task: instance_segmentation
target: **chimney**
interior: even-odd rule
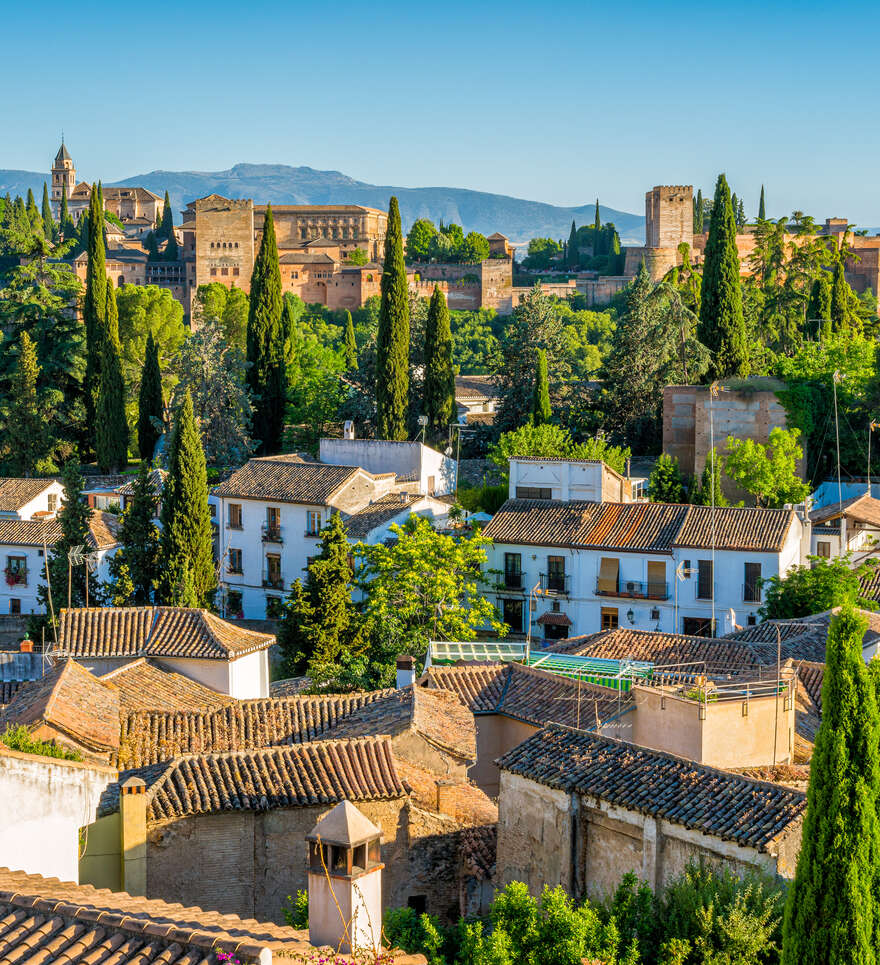
[[[443,814],[456,819],[456,789],[459,783],[452,780],[445,779],[437,780],[436,787],[436,809],[439,814]]]
[[[122,890],[134,896],[146,896],[147,872],[146,833],[146,812],[147,808],[146,785],[142,779],[132,776],[120,787],[120,845],[122,868]]]
[[[355,429],[353,420],[345,420],[343,428],[343,439],[348,440],[355,440]]]
[[[32,640],[26,638],[20,641],[20,652],[25,653],[34,653],[34,644]]]
[[[396,666],[396,685],[398,689],[404,688],[413,685],[415,680],[415,658],[408,655],[402,655],[397,657]]]

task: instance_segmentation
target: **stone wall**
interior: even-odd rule
[[[691,245],[693,240],[693,186],[674,185],[676,186],[656,186],[646,193],[646,247],[655,249],[659,248],[676,249],[681,242]]]
[[[230,200],[214,195],[194,202],[196,235],[195,240],[196,287],[216,281],[230,287],[234,284],[248,293],[254,261],[254,208],[252,200]]]
[[[79,831],[95,820],[101,795],[109,784],[117,781],[118,771],[105,767],[15,752],[0,745],[0,800],[5,806],[0,809],[0,864],[14,869],[75,882],[79,881]]]

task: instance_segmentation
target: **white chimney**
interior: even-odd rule
[[[400,689],[413,685],[415,680],[415,658],[408,655],[402,655],[397,657],[396,666],[396,687]]]
[[[355,430],[353,420],[345,420],[343,428],[343,439],[348,440],[355,440]]]
[[[346,799],[332,809],[312,830],[306,837],[308,844],[308,899],[309,939],[312,945],[319,947],[328,946],[346,955],[357,950],[366,950],[375,955],[380,951],[382,923],[382,884],[381,831]]]

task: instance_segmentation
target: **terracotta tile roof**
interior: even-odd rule
[[[23,681],[8,681],[4,680],[0,682],[0,706],[8,703],[16,692],[22,685]]]
[[[379,734],[395,737],[407,730],[413,729],[432,744],[466,761],[476,761],[476,736],[473,715],[457,695],[446,690],[431,690],[412,686],[389,692],[339,723],[332,730],[331,737],[362,737]]]
[[[825,664],[806,661],[790,661],[790,664],[796,666],[798,671],[799,682],[804,688],[820,714],[822,706],[822,690],[824,679]]]
[[[51,486],[56,481],[48,478],[28,478],[0,477],[0,512],[16,512]]]
[[[249,653],[268,648],[275,640],[274,636],[244,629],[221,619],[205,610],[179,607],[109,607],[93,608],[61,609],[59,626],[59,653],[77,658],[93,657],[165,657],[234,660]]]
[[[466,425],[494,425],[495,420],[497,413],[493,412],[468,412],[466,415]]]
[[[674,547],[705,548],[711,546],[711,511],[710,507],[656,503],[600,503],[588,501],[568,501],[511,499],[504,503],[483,533],[498,543],[669,553]],[[781,549],[795,517],[794,511],[724,507],[715,510],[715,548],[759,552],[774,552]]]
[[[477,401],[488,400],[498,397],[498,389],[494,377],[490,376],[459,375],[455,377],[455,400]]]
[[[235,702],[233,698],[213,690],[189,678],[164,667],[160,663],[144,658],[140,658],[98,678],[118,692],[121,712],[126,713],[141,711],[196,711],[214,708],[221,705],[230,705]]]
[[[347,799],[353,802],[397,798],[407,794],[396,770],[390,739],[381,736],[347,740],[333,740],[220,754],[189,755],[172,760],[147,790],[148,819],[156,821],[229,810],[267,810],[272,808],[331,805]]]
[[[758,660],[765,665],[774,664],[777,656],[776,626],[779,626],[781,638],[781,654],[783,661],[790,658],[797,661],[825,662],[826,646],[831,619],[839,608],[790,621],[780,621],[768,620],[754,627],[749,627],[729,635],[725,639],[747,642]],[[862,645],[867,645],[880,638],[880,613],[864,610],[858,610],[868,623]]]
[[[364,539],[371,530],[388,522],[425,497],[420,494],[400,492],[387,494],[375,500],[356,513],[350,516],[345,523],[347,535],[354,540]]]
[[[57,963],[80,965],[99,962],[114,965],[218,965],[217,952],[225,952],[246,963],[258,962],[262,949],[269,948],[278,956],[306,955],[310,950],[307,933],[271,923],[262,923],[232,915],[92,887],[0,868],[0,945],[4,962]]]
[[[460,852],[462,864],[462,871],[467,875],[478,880],[493,880],[495,875],[497,848],[497,824],[470,828],[463,831],[460,843]]]
[[[290,460],[280,457],[254,458],[214,489],[214,496],[235,497],[309,504],[327,504],[340,489],[362,471],[356,467],[329,465]]]
[[[63,537],[58,518],[43,518],[30,520],[0,519],[0,544],[18,546],[46,546],[50,548]],[[93,510],[89,526],[90,531],[89,544],[92,549],[106,549],[117,545],[118,518],[112,514],[101,511]]]
[[[554,722],[591,729],[608,721],[632,708],[632,701],[626,696],[620,702],[616,691],[556,674],[518,664],[478,664],[452,667],[431,667],[421,681],[423,687],[449,690],[459,695],[474,715],[501,714],[541,727],[550,722]]]
[[[880,528],[880,500],[865,493],[840,502],[836,502],[819,508],[810,513],[810,520],[815,524],[823,523],[830,520],[836,519],[843,515],[850,519],[866,523],[871,526]]]
[[[116,692],[74,661],[66,660],[56,664],[41,679],[24,683],[0,711],[0,730],[20,724],[30,727],[44,722],[73,738],[77,742],[97,751],[114,751],[119,745],[119,698]]]
[[[500,769],[562,791],[598,798],[625,809],[651,815],[715,837],[766,852],[773,841],[800,819],[806,808],[806,795],[777,785],[749,779],[662,752],[654,751],[609,738],[552,724],[499,758]]]
[[[860,581],[860,594],[867,599],[880,603],[880,566],[870,569]],[[814,527],[814,533],[817,528]]]
[[[153,712],[145,711],[123,714],[121,719],[118,764],[122,768],[138,768],[169,760],[178,755],[192,753],[218,753],[300,743],[319,739],[343,720],[390,692],[389,691],[343,695],[303,696],[272,699],[237,701],[210,711]]]
[[[691,665],[675,669],[697,673],[726,674],[756,671],[762,663],[755,655],[751,647],[743,643],[726,638],[711,638],[623,628],[617,628],[583,636],[569,638],[552,647],[553,651],[583,656],[618,660],[627,659],[650,662],[657,666],[670,665]]]
[[[271,697],[275,698],[293,696],[304,694],[312,685],[311,679],[306,676],[280,679],[271,681],[269,687]]]
[[[153,493],[157,495],[161,494],[168,474],[165,470],[155,469],[149,473],[149,480]],[[116,494],[124,496],[133,496],[136,479],[130,479],[116,488]]]

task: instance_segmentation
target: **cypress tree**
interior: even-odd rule
[[[734,191],[731,196],[731,204],[734,215],[734,221],[736,222],[738,207],[738,197]]]
[[[41,216],[43,224],[43,230],[45,238],[50,241],[54,239],[56,235],[56,227],[52,213],[47,184],[44,180],[41,210]]]
[[[741,230],[745,228],[747,222],[745,213],[743,200],[740,198],[738,201],[738,205],[736,215],[737,227]]]
[[[286,397],[286,379],[285,350],[283,334],[281,281],[273,215],[270,204],[266,211],[261,244],[252,272],[247,331],[247,359],[250,364],[247,373],[247,382],[254,400],[253,421],[253,434],[260,442],[259,451],[263,454],[279,452],[282,442]]]
[[[743,314],[739,259],[736,243],[736,226],[726,177],[721,173],[717,182],[705,254],[698,333],[699,340],[710,350],[710,377],[748,376],[749,368],[748,344]]]
[[[593,225],[595,233],[594,238],[598,238],[598,234],[600,233],[602,224],[601,221],[599,204],[599,200],[597,197],[595,204],[594,225]]]
[[[831,301],[832,297],[831,286],[828,281],[826,272],[822,271],[819,277],[812,283],[807,313],[807,318],[811,331],[818,334],[823,342],[831,335]]]
[[[695,212],[694,231],[695,234],[704,234],[704,203],[701,189],[698,189]]]
[[[678,459],[663,452],[658,458],[650,474],[648,490],[649,499],[653,502],[672,503],[684,503],[684,486]]]
[[[356,341],[352,317],[350,311],[345,311],[345,323],[344,346],[346,371],[351,372],[358,371],[359,367]]]
[[[157,234],[158,238],[171,240],[174,236],[173,227],[173,215],[168,192],[166,189],[162,213]]]
[[[189,389],[187,390],[177,414],[169,445],[168,458],[168,473],[163,494],[161,517],[162,526],[161,549],[162,591],[163,602],[173,605],[196,605],[205,607],[210,605],[216,586],[212,546],[212,528],[207,498],[208,494],[205,455]]]
[[[154,231],[150,231],[147,236],[145,246],[147,250],[148,262],[155,262],[160,260],[158,245]]]
[[[40,472],[54,447],[48,426],[49,414],[38,393],[40,370],[35,344],[26,331],[21,331],[18,360],[11,379],[9,403],[4,412],[4,443],[7,450],[8,470],[14,476],[30,477]]]
[[[90,196],[87,229],[87,249],[88,258],[83,311],[86,339],[86,365],[84,391],[86,414],[87,448],[90,453],[94,451],[96,405],[99,385],[100,355],[103,342],[107,300],[106,289],[107,285],[103,228],[103,212],[100,202],[100,191],[93,186]]]
[[[763,183],[761,187],[760,196],[758,214],[758,220],[766,220],[765,199],[765,193]]]
[[[880,785],[880,723],[873,685],[862,657],[862,642],[867,622],[848,604],[833,618],[828,635],[822,697],[822,717],[812,758],[801,847],[795,878],[788,890],[783,929],[782,965],[834,965],[847,963],[874,964],[880,941],[880,915],[877,901],[880,858],[880,828],[877,810],[877,796]]]
[[[619,235],[616,229],[612,229],[609,250],[609,258],[607,270],[609,275],[617,275],[622,274],[624,265],[623,264],[622,253]]]
[[[129,433],[125,408],[125,384],[122,369],[118,324],[118,313],[113,285],[109,282],[106,287],[106,308],[100,368],[98,400],[96,410],[96,452],[98,465],[103,472],[117,472],[127,464]]]
[[[164,423],[164,402],[157,344],[150,331],[146,344],[145,357],[141,372],[141,381],[138,402],[138,449],[141,460],[148,464],[152,462],[156,444],[162,432],[155,424],[154,419]]]
[[[409,372],[408,368],[410,333],[410,315],[407,279],[403,251],[401,224],[397,197],[390,198],[385,244],[385,254],[381,284],[381,301],[378,324],[377,343],[377,438],[389,440],[407,440],[407,418],[409,387]]]
[[[577,268],[579,260],[577,240],[577,233],[574,219],[572,223],[567,247],[568,257],[568,266]]]
[[[71,240],[75,233],[75,226],[70,216],[68,206],[67,190],[66,184],[62,186],[62,193],[59,216],[59,228],[60,236],[65,240]]]
[[[424,382],[425,414],[428,419],[428,434],[435,439],[441,439],[454,419],[456,410],[455,397],[455,386],[449,311],[445,297],[436,285],[430,301],[425,328],[425,367]]]
[[[172,230],[163,253],[163,260],[167,262],[176,262],[179,257],[179,248],[174,234]]]
[[[706,460],[699,485],[695,487],[692,494],[691,503],[695,505],[712,506],[714,493],[714,506],[727,506],[728,502],[721,489],[721,462],[716,449],[711,449]]]
[[[836,332],[841,332],[849,327],[850,315],[849,307],[850,295],[850,288],[845,278],[843,262],[841,258],[836,265],[831,293],[830,314],[831,328]]]
[[[128,605],[144,606],[153,603],[155,588],[160,578],[159,533],[154,521],[156,502],[149,463],[142,459],[133,488],[132,498],[122,516],[118,534],[120,548],[110,562],[110,573],[121,590],[125,575],[121,572],[124,565],[130,586]]]
[[[548,376],[547,357],[545,349],[539,349],[537,354],[533,401],[532,421],[535,426],[543,425],[549,422],[551,417]]]

